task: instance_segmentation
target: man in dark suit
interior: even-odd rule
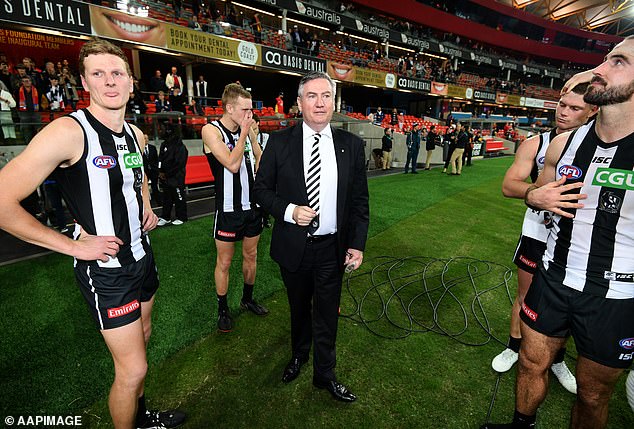
[[[342,279],[345,267],[356,270],[362,263],[369,222],[368,190],[365,169],[364,142],[358,137],[345,131],[331,128],[330,123],[334,109],[335,85],[326,73],[314,72],[303,77],[299,85],[297,101],[304,119],[303,123],[271,135],[257,172],[254,190],[255,201],[276,219],[271,240],[271,256],[279,265],[288,296],[291,318],[292,358],[284,370],[282,381],[287,383],[298,377],[302,364],[307,363],[312,341],[314,345],[313,358],[313,385],[319,388],[326,389],[338,400],[349,402],[356,400],[356,396],[337,380],[334,369],[336,362],[335,346]]]

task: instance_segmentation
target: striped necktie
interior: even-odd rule
[[[315,232],[319,226],[319,212],[320,206],[319,202],[320,190],[320,181],[321,163],[319,145],[321,135],[317,133],[314,136],[314,141],[311,150],[310,159],[308,169],[306,176],[306,185],[309,207],[314,210],[317,214],[309,226],[308,232],[311,234]]]

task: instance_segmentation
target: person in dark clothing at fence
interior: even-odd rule
[[[144,134],[145,144],[145,149],[143,155],[143,163],[146,175],[147,175],[150,182],[151,190],[151,199],[156,203],[161,204],[162,200],[160,191],[158,186],[159,180],[159,162],[157,149],[154,145],[149,143],[149,138],[147,134]]]
[[[450,160],[456,147],[457,137],[456,125],[452,124],[450,128],[447,131],[444,138],[444,143],[449,146],[448,148],[442,173],[446,173],[449,165]]]
[[[187,219],[187,209],[185,193],[185,183],[186,167],[188,156],[188,152],[183,143],[179,127],[172,125],[168,125],[165,131],[165,139],[161,145],[159,153],[159,178],[163,191],[162,200],[163,204],[162,213],[157,224],[159,226],[164,226],[170,223],[172,210],[172,206],[175,205],[175,211],[176,219],[171,222],[172,225],[182,225]]]
[[[386,170],[391,168],[391,155],[393,144],[392,130],[390,128],[386,128],[384,132],[384,136],[382,138],[382,170]]]

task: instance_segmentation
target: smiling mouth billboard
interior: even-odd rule
[[[396,88],[397,79],[395,74],[382,71],[374,70],[337,62],[328,61],[327,66],[327,72],[330,77],[336,80],[341,81],[350,82],[363,85],[369,85],[384,88]]]
[[[140,17],[116,10],[90,5],[90,15],[93,34],[107,38],[140,43],[157,47],[166,47],[166,29],[165,24],[155,19]]]

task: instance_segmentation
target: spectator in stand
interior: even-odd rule
[[[156,70],[155,75],[151,78],[150,83],[150,88],[153,93],[157,93],[160,91],[168,91],[167,87],[165,84],[165,80],[162,76],[160,70]]]
[[[195,30],[196,31],[202,31],[202,28],[199,22],[198,23],[198,18],[197,14],[193,14],[191,18],[188,22],[188,27]],[[193,0],[193,4],[197,4],[197,0]]]
[[[17,102],[17,93],[22,84],[22,79],[27,76],[26,71],[26,67],[21,63],[16,65],[15,70],[16,68],[16,74],[11,76],[11,82],[10,89],[14,96]]]
[[[179,111],[183,113],[184,114],[186,114],[186,102],[184,97],[181,93],[179,88],[174,88],[174,92],[173,93],[170,97],[170,99],[173,111]]]
[[[26,68],[26,74],[30,76],[32,84],[35,88],[41,88],[41,71],[36,66],[33,60],[29,57],[23,57],[23,64]]]
[[[164,112],[168,112],[172,110],[170,102],[165,97],[165,93],[162,91],[158,91],[158,96],[156,100],[155,99],[156,112],[159,113]]]
[[[162,201],[163,199],[162,214],[158,221],[157,226],[164,226],[170,223],[173,225],[181,225],[188,220],[185,190],[185,183],[186,167],[188,156],[188,151],[183,142],[180,133],[180,127],[176,125],[171,125],[165,128],[165,139],[161,145],[159,153],[159,179],[163,190]],[[175,205],[175,214],[176,218],[172,222],[172,206]]]
[[[275,112],[275,113],[284,115],[284,102],[283,104],[284,93],[282,92],[281,91],[276,99]]]
[[[293,31],[290,27],[287,32],[284,35],[284,39],[286,50],[291,51],[293,50]]]
[[[181,93],[183,90],[183,82],[181,77],[179,76],[177,67],[172,65],[171,72],[166,77],[165,84],[170,94],[173,94],[175,89],[178,88]]]
[[[398,116],[398,125],[400,132],[403,132],[404,130],[405,119],[404,118],[404,113],[402,112],[400,112]]]
[[[397,108],[393,108],[391,115],[391,120],[390,124],[393,125],[391,126],[398,125],[398,113]]]
[[[79,101],[79,97],[76,86],[77,82],[75,77],[71,72],[69,66],[62,66],[62,72],[59,83],[63,88],[66,100],[71,104],[72,110],[75,110],[77,101]]]
[[[0,81],[0,122],[2,126],[2,137],[5,141],[8,139],[15,139],[16,135],[12,117],[11,109],[16,108],[16,102],[8,88],[3,81]]]
[[[322,37],[321,32],[319,35],[315,34],[313,34],[313,38],[311,42],[311,50],[310,54],[313,56],[318,57],[320,52],[320,45]]]
[[[256,43],[261,44],[262,42],[262,25],[259,12],[256,12],[253,17],[253,22],[251,27],[254,35],[255,41]]]
[[[374,123],[377,125],[381,125],[384,119],[385,115],[386,114],[382,111],[382,107],[380,105],[377,109],[377,113],[376,111],[374,118]]]
[[[301,47],[302,43],[302,37],[299,30],[297,25],[294,25],[291,35],[292,35],[293,44],[293,48],[295,52],[300,52]]]
[[[134,90],[130,94],[128,102],[126,106],[126,114],[132,116],[135,123],[144,123],[146,120],[142,117],[137,116],[139,115],[144,115],[147,110],[145,103],[141,96],[140,92]]]
[[[194,95],[198,103],[202,106],[208,106],[208,83],[205,79],[203,75],[200,75],[197,81],[194,86]]]
[[[189,114],[194,115],[200,116],[204,116],[204,111],[202,107],[196,98],[192,97],[189,101],[189,110],[190,108]]]
[[[50,81],[53,76],[57,77],[56,71],[54,62],[48,61],[45,65],[45,70],[41,73],[40,77],[40,81],[41,87],[39,87],[41,93],[45,94],[51,85]]]
[[[174,21],[178,20],[181,16],[182,4],[182,0],[173,0],[174,17]]]
[[[303,53],[305,54],[309,54],[311,46],[311,44],[313,36],[310,31],[309,27],[305,27],[305,29],[302,36],[303,49]]]
[[[391,153],[393,146],[393,140],[392,131],[389,127],[384,130],[384,135],[382,138],[382,155],[383,161],[382,170],[387,170],[391,168]]]
[[[301,113],[298,106],[296,102],[295,102],[289,110],[289,116],[293,118],[299,117],[301,114]]]
[[[430,170],[431,161],[434,150],[436,146],[440,146],[440,136],[436,133],[436,129],[435,125],[431,125],[429,132],[427,136],[426,145],[426,157],[425,170]]]
[[[39,114],[40,108],[40,97],[38,92],[33,84],[30,76],[25,74],[22,78],[22,84],[18,90],[16,100],[18,104],[18,114],[20,121],[20,128],[25,144],[29,143],[40,127],[41,119]]]
[[[12,87],[12,75],[9,70],[7,61],[3,61],[1,62],[0,63],[0,81],[4,83],[6,87],[9,92],[13,92]]]
[[[65,95],[63,89],[59,84],[59,79],[55,74],[49,77],[50,86],[48,86],[46,94],[45,94],[49,104],[49,109],[54,112],[64,111],[66,103]]]

